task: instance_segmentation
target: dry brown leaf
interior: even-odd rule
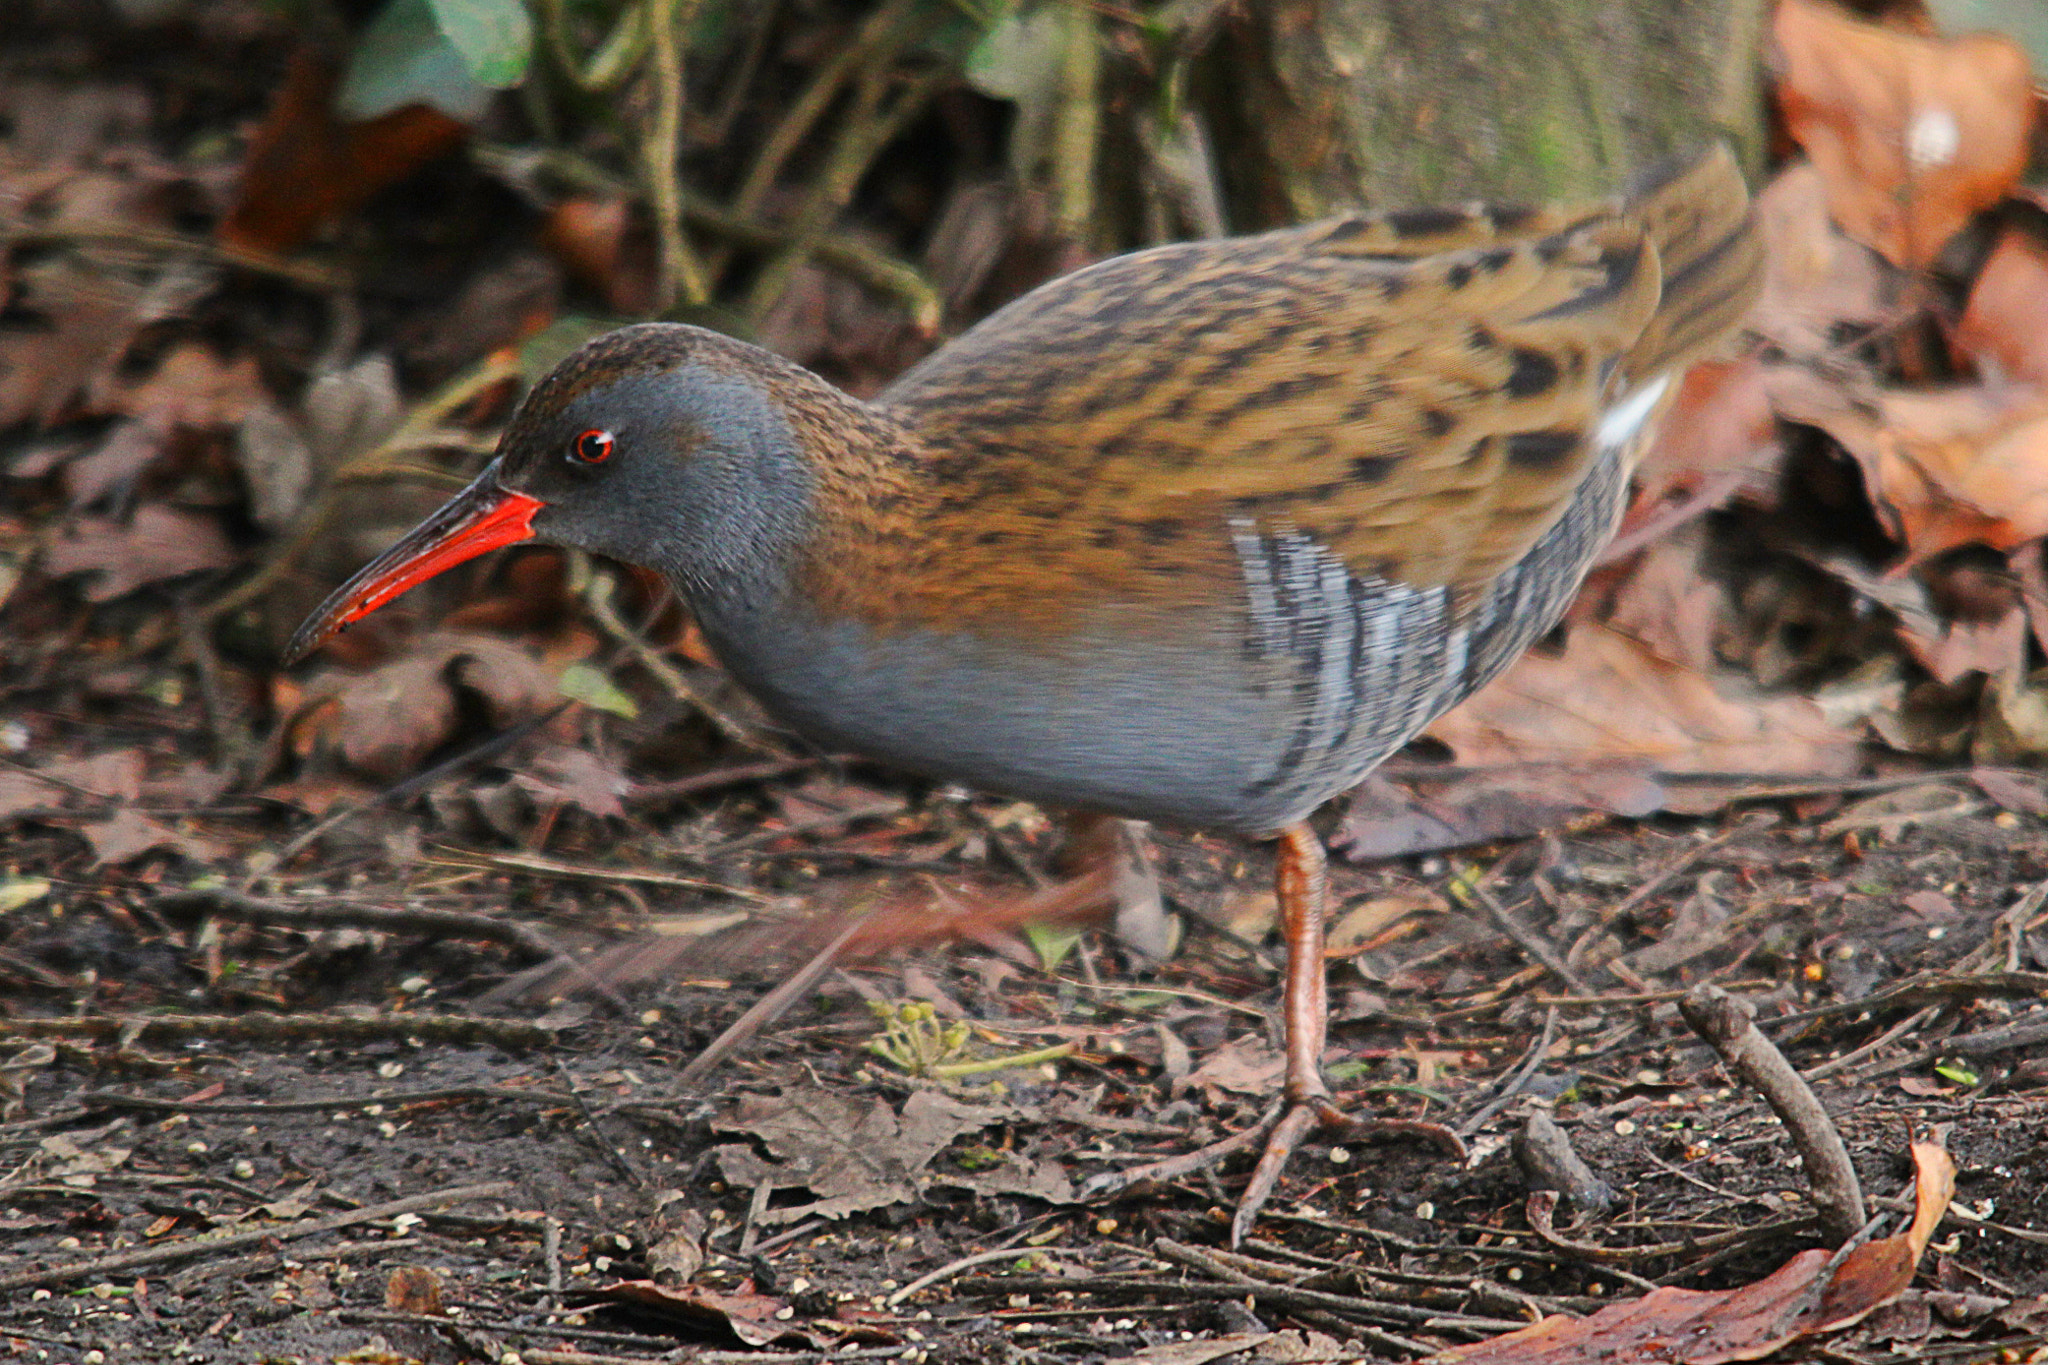
[[[1702,569],[1705,536],[1696,524],[1651,545],[1639,558],[1632,572],[1609,597],[1605,616],[1606,624],[1640,641],[1669,662],[1700,672],[1710,671],[1716,663],[1714,637],[1729,608],[1724,585]]]
[[[295,56],[279,94],[249,144],[236,204],[220,225],[219,236],[228,243],[260,250],[285,251],[301,244],[322,225],[349,215],[381,190],[454,147],[467,135],[465,126],[437,110],[415,103],[362,123],[343,123],[334,111],[337,72],[308,45]]]
[[[552,745],[535,754],[526,769],[513,775],[515,783],[538,803],[572,806],[598,818],[625,819],[623,798],[635,785],[616,766],[588,748]]]
[[[1016,1117],[1008,1106],[972,1104],[935,1091],[914,1091],[897,1114],[882,1100],[860,1102],[825,1091],[790,1089],[777,1096],[743,1096],[729,1119],[713,1122],[716,1131],[749,1134],[771,1154],[773,1161],[763,1161],[749,1146],[714,1149],[729,1182],[807,1189],[817,1198],[815,1204],[773,1208],[759,1218],[765,1224],[795,1223],[814,1215],[834,1217],[914,1199],[922,1187],[938,1182],[996,1193],[1024,1193],[1057,1202],[1072,1198],[1072,1186],[1056,1163],[1032,1160],[1017,1152],[1006,1153],[1006,1161],[975,1172],[939,1171],[932,1162],[956,1137]]]
[[[2028,629],[2025,612],[2016,604],[2002,616],[1988,621],[1946,620],[1938,636],[1921,635],[1902,619],[1898,635],[1916,661],[1941,683],[1953,683],[1972,673],[1980,673],[2008,687],[2017,686],[2026,666]]]
[[[1827,188],[1819,170],[1809,161],[1788,166],[1757,196],[1756,211],[1765,246],[1766,275],[1762,294],[1746,323],[1792,357],[1825,355],[1838,341],[1842,332],[1864,332],[1881,324],[1897,291],[1899,274],[1871,249],[1841,233],[1828,212]]]
[[[2032,73],[2025,49],[2002,35],[1978,33],[1944,41],[1856,20],[1828,0],[1780,0],[1772,32],[1780,73],[1776,92],[1791,134],[1805,149],[1824,178],[1831,212],[1848,233],[1908,269],[1925,266],[1973,214],[2000,201],[2014,188],[2026,165],[2035,114]]]
[[[539,714],[561,699],[553,677],[536,658],[506,641],[486,636],[436,634],[417,641],[407,655],[366,673],[341,677],[331,684],[331,696],[339,703],[332,711],[310,711],[309,723],[327,727],[327,736],[348,766],[375,776],[392,779],[416,771],[428,755],[452,738],[458,717],[456,688],[468,689],[482,702],[492,723],[502,728]]]
[[[757,1348],[780,1342],[800,1344],[814,1351],[826,1344],[811,1333],[777,1316],[791,1311],[785,1301],[754,1292],[721,1292],[698,1286],[668,1287],[649,1280],[618,1282],[599,1292],[598,1299],[659,1311],[699,1329],[724,1327],[745,1346]]]
[[[1891,535],[1906,547],[1901,569],[1960,546],[1978,544],[2011,552],[2048,533],[2048,401],[2034,391],[1978,385],[1932,390],[1887,390],[1865,398],[1802,372],[1783,369],[1772,376],[1772,395],[1781,416],[1821,428],[1847,451],[1861,467],[1872,504]]]
[[[1899,531],[1915,560],[1972,542],[2008,551],[2048,533],[2048,401],[2037,398],[2016,408],[2008,395],[1981,388],[1884,394],[1874,464],[1852,447],[1874,484],[1873,496],[1896,515]]]
[[[47,427],[66,414],[76,398],[112,366],[140,326],[141,288],[129,282],[97,275],[83,267],[60,261],[47,267],[23,272],[17,283],[17,308],[24,302],[45,320],[41,326],[0,328],[0,430],[29,421]]]
[[[1686,372],[1678,395],[1636,473],[1637,498],[1620,533],[1627,540],[1631,527],[1655,518],[1657,505],[1669,501],[1694,502],[1694,516],[1739,492],[1760,503],[1768,497],[1782,452],[1776,437],[1776,423],[1761,359],[1753,355],[1734,361],[1705,361]]]
[[[1831,1254],[1818,1249],[1802,1252],[1762,1281],[1729,1291],[1705,1292],[1662,1287],[1639,1299],[1615,1304],[1582,1320],[1556,1315],[1512,1333],[1427,1357],[1423,1365],[1576,1365],[1595,1360],[1611,1365],[1709,1365],[1761,1358],[1789,1342],[1849,1326],[1901,1295],[1954,1194],[1955,1167],[1945,1150],[1931,1142],[1917,1142],[1911,1147],[1917,1173],[1914,1221],[1904,1232],[1853,1248],[1830,1270]]]
[[[165,450],[169,432],[151,423],[131,420],[115,424],[97,448],[77,456],[64,464],[62,482],[71,505],[79,509],[96,503],[109,493],[132,488],[137,478]]]
[[[1546,763],[1517,767],[1489,767],[1439,779],[1413,770],[1403,772],[1398,783],[1376,774],[1355,790],[1343,822],[1332,842],[1351,860],[1361,862],[1533,836],[1591,812],[1639,818],[1666,808],[1671,794],[1642,763],[1619,762],[1583,765]]]
[[[268,398],[254,356],[244,356],[226,362],[209,347],[198,343],[185,343],[172,350],[148,377],[120,394],[116,403],[121,410],[166,431],[177,428],[210,429],[235,427],[243,421],[251,406]]]
[[[96,517],[79,517],[49,545],[42,565],[52,578],[84,573],[99,574],[85,589],[85,596],[92,602],[106,602],[153,583],[193,573],[230,567],[241,560],[213,516],[182,511],[152,502],[138,507],[127,523]]]
[[[81,791],[91,793],[93,797],[115,801],[134,801],[141,796],[145,765],[143,753],[135,749],[116,749],[76,759],[59,759],[42,766],[38,772]]]
[[[1799,696],[1742,699],[1721,695],[1707,675],[1661,659],[1641,643],[1612,629],[1588,627],[1572,631],[1562,654],[1530,653],[1486,689],[1433,724],[1428,733],[1451,747],[1460,763],[1471,766],[1635,760],[1664,772],[1841,773],[1853,767],[1857,747],[1852,737],[1827,723],[1816,706]]]
[[[79,832],[93,848],[93,865],[122,864],[154,849],[168,849],[195,862],[210,863],[227,857],[228,848],[220,842],[178,830],[130,809],[122,809],[108,819],[81,826]]]
[[[1367,948],[1397,925],[1413,916],[1427,916],[1448,913],[1449,904],[1434,891],[1415,889],[1395,894],[1375,896],[1344,909],[1333,919],[1327,932],[1326,957],[1347,957]]]
[[[1209,1053],[1195,1070],[1176,1086],[1176,1094],[1195,1088],[1213,1091],[1226,1091],[1263,1097],[1277,1093],[1285,1068],[1285,1058],[1260,1036],[1247,1035],[1223,1044]]]
[[[2022,227],[2009,227],[2000,237],[1978,274],[1955,332],[1955,343],[1974,360],[1980,373],[1994,381],[2002,379],[2048,386],[2048,245]]]

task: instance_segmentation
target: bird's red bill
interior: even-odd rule
[[[286,664],[298,661],[324,641],[424,581],[488,551],[525,541],[532,536],[531,518],[545,505],[534,497],[498,488],[488,472],[330,595],[296,631],[283,654]]]

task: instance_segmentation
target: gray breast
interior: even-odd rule
[[[1231,528],[1243,570],[1245,600],[1175,619],[1164,630],[1141,603],[1107,604],[1062,643],[1033,645],[928,629],[879,632],[853,620],[822,620],[793,599],[697,604],[706,633],[737,680],[784,722],[821,745],[860,753],[917,772],[1043,803],[1174,823],[1268,834],[1293,823],[1358,780],[1436,716],[1489,680],[1553,623],[1611,529],[1625,483],[1624,461],[1612,451],[1600,459],[1561,520],[1479,600],[1458,612],[1443,589],[1420,589],[1357,575],[1307,536],[1245,524]]]

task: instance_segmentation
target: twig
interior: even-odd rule
[[[865,72],[843,130],[820,177],[793,218],[793,243],[762,267],[748,293],[743,312],[750,318],[760,320],[783,294],[796,268],[806,261],[835,218],[847,207],[859,182],[881,151],[951,76],[945,68],[935,68],[915,77],[885,106],[884,100],[897,75],[889,68],[894,49],[879,52]]]
[[[372,1105],[400,1108],[412,1105],[464,1100],[508,1101],[545,1106],[561,1106],[575,1104],[574,1094],[514,1086],[468,1085],[425,1088],[411,1091],[374,1091],[367,1095],[337,1095],[286,1101],[173,1100],[108,1091],[88,1091],[74,1097],[84,1113],[99,1110],[138,1110],[163,1113],[210,1114],[276,1114],[357,1109]]]
[[[1802,1074],[1809,1083],[1850,1068],[1903,1036],[1916,1030],[1940,1013],[1942,1006],[1931,1005],[1924,1007],[1865,1044],[1839,1056],[1805,1070]]]
[[[1199,1248],[1167,1238],[1157,1238],[1152,1249],[1164,1259],[1197,1271],[1225,1284],[1262,1285],[1273,1283],[1274,1271],[1251,1258]],[[1348,1335],[1356,1334],[1376,1345],[1395,1351],[1426,1354],[1431,1350],[1427,1345],[1335,1314],[1296,1307],[1292,1312],[1310,1325]]]
[[[623,796],[624,803],[636,809],[697,796],[732,787],[776,779],[818,766],[822,760],[814,757],[796,757],[745,764],[737,764],[666,781],[640,783]]]
[[[2048,973],[2019,971],[1970,973],[1943,977],[1926,977],[1902,983],[1866,997],[1773,1017],[1760,1025],[1774,1030],[1844,1018],[1876,1017],[1895,1009],[1915,1009],[1924,1004],[1974,1000],[1986,997],[2048,997]]]
[[[427,865],[498,869],[540,875],[611,883],[638,884],[716,894],[755,904],[775,904],[775,898],[749,889],[698,878],[647,870],[573,863],[538,855],[454,849],[436,845],[439,856],[419,860]]]
[[[579,979],[584,987],[597,993],[623,1015],[628,1004],[605,983],[591,975],[544,931],[524,923],[470,912],[409,907],[383,907],[344,902],[291,904],[269,901],[223,889],[174,891],[151,899],[152,907],[169,914],[220,915],[242,922],[307,929],[335,926],[364,927],[384,932],[475,939],[512,946]]]
[[[1054,221],[1062,236],[1072,241],[1085,241],[1094,215],[1097,151],[1101,113],[1099,89],[1102,59],[1095,12],[1088,4],[1068,4],[1060,11],[1065,24],[1060,62],[1060,96],[1053,113],[1051,181]]]
[[[207,1038],[297,1042],[310,1040],[355,1042],[418,1039],[431,1042],[471,1045],[484,1043],[515,1050],[548,1046],[557,1039],[556,1031],[521,1021],[450,1015],[398,1015],[371,1017],[329,1014],[252,1014],[236,1016],[106,1016],[59,1019],[13,1019],[0,1021],[0,1036],[69,1038],[84,1037],[100,1041],[144,1037],[160,1040]]]
[[[269,253],[170,231],[116,223],[74,223],[57,226],[11,226],[0,228],[0,248],[18,246],[100,246],[123,247],[150,254],[188,256],[327,292],[347,292],[356,286],[344,272],[276,256]]]
[[[202,1235],[183,1240],[115,1253],[107,1256],[0,1275],[0,1292],[61,1284],[89,1276],[103,1276],[140,1267],[173,1263],[194,1257],[274,1242],[289,1242],[353,1226],[453,1204],[507,1195],[517,1188],[511,1181],[497,1181],[460,1186],[295,1223],[248,1228],[218,1236]]]
[[[677,1082],[686,1086],[697,1084],[728,1055],[781,1015],[814,987],[824,974],[832,968],[840,952],[867,925],[868,915],[859,915],[851,918],[842,930],[803,966],[766,994],[736,1020],[677,1074]]]
[[[873,59],[875,52],[893,41],[894,30],[917,5],[918,0],[890,0],[864,22],[852,41],[827,60],[820,68],[755,156],[734,202],[734,213],[743,220],[757,216],[787,161],[829,107],[853,72]]]
[[[713,862],[787,838],[835,832],[859,821],[903,814],[907,806],[900,798],[884,797],[775,827],[732,838],[714,846],[702,856],[705,861]]]
[[[1547,1057],[1550,1048],[1556,1037],[1558,1020],[1556,1005],[1547,1009],[1542,1034],[1509,1078],[1503,1080],[1498,1095],[1457,1126],[1456,1130],[1462,1138],[1472,1136],[1499,1111],[1514,1100]]]
[[[1475,881],[1454,889],[1469,892],[1493,922],[1530,956],[1577,993],[1590,995],[1592,988],[1575,973],[1553,947],[1513,918],[1509,911],[1479,882]]]
[[[742,722],[732,718],[701,695],[679,671],[619,616],[613,602],[614,580],[609,571],[593,571],[581,595],[593,618],[679,701],[705,717],[728,740],[747,749],[781,758],[789,757]]]
[[[1755,1026],[1753,1006],[1710,985],[1697,986],[1678,1007],[1689,1025],[1715,1048],[1729,1068],[1761,1095],[1779,1117],[1803,1159],[1811,1194],[1824,1234],[1838,1244],[1855,1235],[1867,1220],[1860,1184],[1841,1137],[1816,1095],[1782,1054]]]
[[[1041,1252],[1048,1253],[1062,1249],[1057,1247],[1027,1248],[1021,1250],[1013,1245],[970,1255],[951,1262],[920,1277],[890,1294],[885,1301],[885,1307],[894,1308],[923,1291],[978,1266]]]
[[[1257,1283],[1205,1284],[1135,1276],[1099,1275],[1068,1279],[1054,1276],[999,1276],[966,1280],[958,1292],[982,1298],[1021,1293],[1068,1293],[1108,1297],[1143,1295],[1172,1300],[1178,1298],[1208,1302],[1251,1299],[1283,1310],[1322,1309],[1350,1317],[1364,1317],[1420,1326],[1492,1333],[1525,1327],[1527,1322],[1444,1312],[1411,1304]]]
[[[856,240],[840,237],[825,237],[812,241],[809,251],[819,262],[835,268],[876,293],[896,298],[906,306],[914,326],[928,337],[936,332],[944,314],[944,298],[918,268]],[[759,223],[730,210],[694,200],[685,210],[686,221],[756,249],[786,249],[799,238],[797,231]]]
[[[1553,1219],[1559,1196],[1554,1191],[1542,1190],[1530,1194],[1525,1210],[1533,1234],[1548,1247],[1589,1263],[1609,1267],[1697,1254],[1704,1251],[1724,1252],[1754,1244],[1775,1244],[1785,1236],[1812,1227],[1816,1219],[1807,1216],[1701,1236],[1694,1235],[1675,1241],[1628,1247],[1610,1247],[1568,1239],[1555,1230]]]
[[[705,304],[710,296],[705,274],[684,234],[679,168],[684,79],[678,32],[693,16],[701,0],[642,0],[648,6],[652,40],[651,63],[643,77],[653,84],[654,118],[642,149],[645,186],[653,213],[659,249],[659,272],[656,285],[655,311],[669,313],[679,300],[695,307]]]

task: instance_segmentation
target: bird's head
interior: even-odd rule
[[[469,486],[327,598],[295,633],[284,654],[287,664],[425,580],[491,550],[528,541],[578,548],[657,570],[691,598],[775,590],[808,526],[812,478],[785,401],[790,390],[824,389],[822,382],[764,351],[695,327],[646,323],[609,333],[572,354],[529,393],[499,444],[496,456]]]

